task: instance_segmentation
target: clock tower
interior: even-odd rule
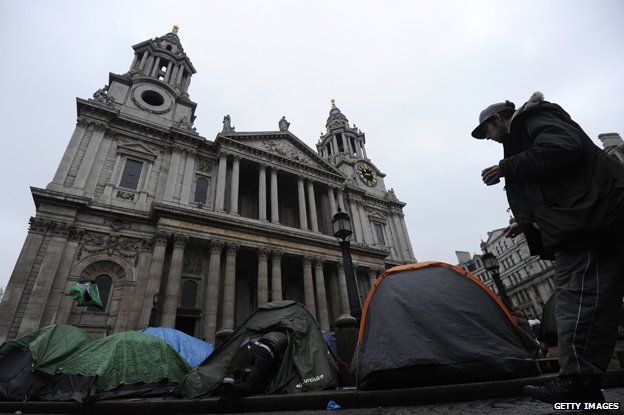
[[[326,124],[326,132],[320,136],[317,146],[317,150],[322,157],[341,171],[347,178],[351,185],[371,194],[383,197],[388,193],[383,180],[385,176],[371,161],[367,155],[365,146],[366,142],[365,134],[354,124],[349,127],[349,121],[336,105],[335,100],[331,99],[332,106]]]

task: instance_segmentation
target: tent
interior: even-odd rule
[[[316,320],[302,304],[287,300],[268,303],[260,307],[231,334],[201,365],[190,372],[178,388],[177,393],[187,398],[195,398],[212,393],[219,385],[222,379],[228,374],[233,360],[236,355],[243,340],[257,334],[279,328],[287,332],[289,341],[285,354],[277,373],[267,388],[266,393],[291,393],[312,390],[322,390],[336,386],[336,378],[330,355]]]
[[[0,400],[73,400],[81,402],[90,394],[90,390],[95,381],[95,377],[87,377],[56,373],[59,365],[68,357],[84,346],[92,342],[88,334],[78,328],[68,325],[51,325],[6,342],[0,348]]]
[[[111,335],[92,342],[83,347],[71,356],[62,362],[58,369],[61,373],[86,376],[98,376],[95,385],[98,399],[134,396],[147,396],[162,395],[171,391],[176,384],[181,381],[191,368],[189,364],[170,346],[162,340],[148,334],[131,331]]]
[[[384,272],[370,290],[365,303],[358,338],[358,350],[355,362],[358,388],[369,389],[483,381],[497,379],[532,376],[540,373],[531,355],[534,346],[521,332],[514,318],[496,295],[479,280],[461,268],[440,262],[424,262],[394,267]]]
[[[151,335],[164,341],[168,344],[189,363],[190,366],[194,368],[203,362],[212,352],[214,348],[211,344],[205,342],[187,334],[172,328],[160,327],[149,327],[138,331]]]

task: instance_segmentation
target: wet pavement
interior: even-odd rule
[[[624,414],[624,410],[614,411],[578,411],[554,410],[552,405],[543,403],[530,398],[521,397],[496,400],[483,400],[467,402],[432,404],[419,406],[399,407],[368,408],[330,411],[325,410],[305,411],[259,412],[253,414],[311,415],[326,414],[340,415],[345,414],[377,415],[436,414],[468,414],[499,415],[517,415],[534,414],[538,415],[553,414],[586,414],[590,413],[611,414]],[[607,402],[617,402],[624,403],[624,388],[604,389],[605,398]]]

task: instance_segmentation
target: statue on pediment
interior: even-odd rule
[[[288,131],[290,123],[285,119],[285,116],[283,116],[280,120],[278,124],[279,126],[279,131]]]
[[[235,131],[235,127],[231,125],[231,119],[229,115],[225,115],[223,119],[223,127],[222,132],[233,132]]]

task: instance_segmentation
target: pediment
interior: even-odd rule
[[[158,155],[156,152],[147,146],[141,143],[134,143],[122,143],[118,145],[118,152],[132,155],[152,160],[156,159]]]
[[[238,133],[234,136],[228,134],[227,138],[238,142],[247,146],[253,147],[258,149],[314,168],[318,168],[329,172],[333,174],[341,175],[341,173],[322,159],[316,152],[311,149],[304,143],[293,135],[289,133],[263,134],[250,134]]]

